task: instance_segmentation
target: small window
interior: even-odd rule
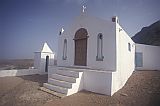
[[[63,52],[63,58],[61,59],[66,60],[67,58],[67,41],[68,40],[64,39]]]
[[[136,52],[135,57],[135,66],[138,67],[143,67],[143,54],[140,52]]]
[[[97,37],[97,52],[96,61],[103,61],[104,56],[103,55],[103,37],[102,33],[99,33]]]
[[[128,43],[128,50],[131,51],[131,45],[132,44]]]

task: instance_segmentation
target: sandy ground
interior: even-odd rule
[[[41,87],[44,82],[47,82],[47,75],[27,75],[29,76],[13,77],[4,77],[0,78],[0,106],[38,106],[43,105],[47,101],[53,99],[55,99],[58,98],[52,95],[39,90],[40,85]]]
[[[34,61],[33,59],[15,59],[13,60],[1,60],[0,63],[0,70],[4,70],[17,69],[28,69],[29,67],[33,67]]]
[[[39,90],[38,89],[38,88],[43,85],[41,84],[47,81],[47,76],[45,75],[34,75],[18,77],[8,77],[0,78],[0,106],[43,106],[41,105],[48,106],[160,106],[160,71],[137,71],[133,73],[133,74],[129,79],[124,87],[112,96],[112,97],[104,95],[92,93],[93,92],[82,91],[73,95],[66,97],[61,99],[49,94]]]
[[[82,91],[73,95],[66,97],[61,99],[53,95],[46,93],[37,89],[45,82],[47,82],[47,75],[33,75],[17,77],[6,77],[0,78],[0,106],[43,106],[41,105],[48,106],[160,106],[160,71],[137,71],[135,72],[134,72],[125,85],[122,89],[115,93],[112,97],[104,95],[94,93],[86,91]],[[21,60],[10,60],[0,61],[0,70],[3,69],[21,69],[28,68],[33,66],[33,60],[31,59],[25,59]]]

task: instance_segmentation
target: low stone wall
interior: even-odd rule
[[[0,77],[13,76],[21,76],[26,75],[39,74],[46,74],[48,73],[38,71],[38,69],[21,69],[17,70],[16,69],[12,70],[1,70],[0,73]]]

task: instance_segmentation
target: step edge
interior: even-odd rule
[[[66,88],[67,90],[72,88],[72,84],[70,87],[61,85],[55,84],[48,82],[48,84],[56,86],[63,88]]]
[[[79,74],[78,76],[70,76],[59,73],[56,73],[63,76],[64,76],[76,78],[79,78]]]
[[[43,83],[46,84],[51,85],[51,86],[60,88],[61,89],[68,90],[68,88],[59,86],[58,85],[54,85],[49,83]]]
[[[66,94],[68,93],[68,88],[58,86],[47,83],[46,82],[47,86],[54,86],[52,87],[60,90],[60,91],[49,89],[51,90],[59,93]],[[45,88],[50,89],[48,87],[44,86]],[[61,91],[62,89],[62,93]],[[63,93],[63,91],[64,91],[64,92]]]
[[[68,76],[57,73],[51,75],[56,75],[69,78],[73,78],[76,79],[76,78],[72,76]]]
[[[57,72],[60,71],[67,71],[75,73],[79,73],[79,71],[75,71],[69,70],[59,70],[59,68]],[[80,72],[81,72],[81,71],[80,70]]]
[[[57,97],[63,98],[67,96],[67,94],[60,93],[49,89],[44,87],[40,87],[39,90],[41,90],[45,92],[53,95]]]
[[[49,82],[49,79],[53,80],[52,79],[60,82],[69,84],[73,84],[73,83],[68,81],[56,79],[54,78],[49,78],[48,80]],[[76,83],[76,82],[75,81],[75,83]]]

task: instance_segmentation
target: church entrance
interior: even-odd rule
[[[46,56],[46,61],[45,68],[45,72],[48,72],[49,58],[49,56]]]
[[[85,66],[86,66],[87,62],[87,41],[88,35],[87,37],[88,34],[86,29],[82,28],[80,28],[75,34],[74,40],[75,42],[75,52],[74,65]]]

